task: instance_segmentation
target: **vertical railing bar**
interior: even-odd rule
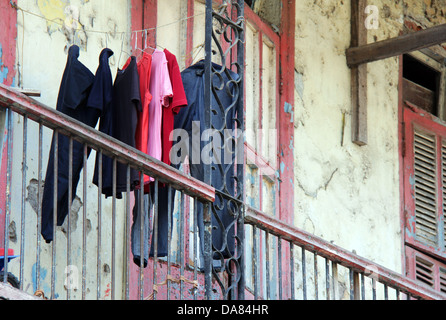
[[[375,300],[376,300],[376,282],[375,278],[372,278],[372,299]]]
[[[266,299],[269,300],[271,299],[270,294],[270,267],[269,262],[270,264],[269,245],[269,235],[268,231],[265,231],[265,248],[266,252],[265,256],[266,262]]]
[[[212,234],[210,206],[210,202],[205,202],[203,209],[204,233],[203,241],[204,241],[203,247],[204,247],[203,253],[204,255],[204,265],[205,287],[205,296],[207,300],[212,300],[213,297],[212,286]]]
[[[279,300],[282,300],[282,249],[281,236],[277,237],[278,245],[278,278],[279,284],[278,282],[279,292]]]
[[[326,264],[326,300],[330,300],[330,276],[329,271],[330,267],[329,266],[330,262],[328,258],[325,258]]]
[[[72,194],[73,190],[72,190],[73,162],[73,139],[70,135],[69,140],[69,153],[68,176],[68,203],[67,226],[67,266],[71,266],[71,218]],[[71,288],[67,288],[67,300],[71,300]]]
[[[7,119],[8,117],[7,126],[7,162],[6,185],[6,200],[4,234],[4,265],[3,272],[4,270],[3,278],[3,282],[7,284],[8,263],[9,239],[9,225],[11,210],[11,193],[12,181],[11,177],[12,173],[12,141],[13,127],[12,118],[13,112],[9,107],[7,110]]]
[[[205,86],[204,95],[204,105],[206,106],[204,112],[204,132],[207,132],[207,129],[211,129],[211,113],[212,93],[211,89],[212,69],[212,58],[211,53],[212,47],[213,15],[212,0],[206,0],[205,7],[205,65],[204,82]],[[209,201],[204,206],[203,216],[204,224],[204,239],[205,273],[205,279],[206,297],[208,300],[212,299],[212,250],[212,214]],[[212,179],[212,171],[209,164],[205,164],[203,168],[204,183],[211,185]],[[207,133],[205,134],[204,140],[209,141]]]
[[[181,194],[180,217],[180,271],[180,300],[183,300],[183,294],[184,284],[182,278],[183,280],[184,274],[184,259],[185,249],[184,240],[185,242],[184,235],[184,217],[185,211],[184,213],[185,199],[184,193],[182,190]]]
[[[362,300],[365,300],[365,277],[364,273],[361,273],[361,292]]]
[[[359,273],[355,271],[353,273],[354,292],[354,300],[359,300],[361,299],[360,280]]]
[[[198,249],[198,213],[197,206],[198,202],[197,197],[194,197],[193,206],[194,206],[193,213],[194,211],[193,218],[193,226],[194,244],[193,249],[194,255],[193,253],[194,263],[194,282],[197,283],[198,257],[199,256]],[[198,288],[194,287],[194,300],[198,300]]]
[[[333,283],[332,288],[333,286],[333,300],[336,300],[336,295],[338,283],[338,266],[336,262],[332,261],[332,277]]]
[[[279,300],[282,300],[282,239],[281,237],[277,237],[277,248],[278,262],[277,260],[278,265],[279,281]]]
[[[236,163],[238,163],[237,170],[238,181],[241,185],[240,199],[244,202],[245,200],[245,165],[244,144],[242,140],[243,135],[240,135],[240,139],[235,139],[239,141],[235,148],[239,150],[239,152],[236,151]],[[239,121],[237,125],[241,132],[245,132],[245,127],[244,120],[245,116],[244,107],[244,83],[242,80],[239,85],[239,108],[237,111],[237,117]],[[245,45],[244,22],[242,24],[242,31],[239,33],[240,39],[237,44],[237,54],[236,61],[240,66],[244,66],[245,56]],[[242,265],[241,279],[239,283],[239,300],[245,300],[246,274],[243,270],[246,269],[245,251],[242,251],[241,265]],[[243,216],[239,223],[241,233],[239,236],[242,242],[242,246],[246,246],[246,241],[244,223],[244,218],[246,215],[246,206],[243,204]],[[244,0],[238,0],[237,16],[237,20],[240,18],[244,20],[245,15],[244,6]],[[243,81],[244,78],[245,68],[242,67],[240,76]]]
[[[20,273],[19,277],[20,281],[20,290],[23,290],[24,282],[24,265],[26,252],[25,251],[25,229],[26,199],[26,192],[27,166],[27,151],[28,129],[28,116],[24,115],[23,131],[23,135],[22,174],[22,186],[21,221],[20,259]]]
[[[167,247],[167,276],[169,280],[171,276],[171,254],[172,226],[172,213],[171,215],[172,209],[172,187],[169,183],[168,188],[168,202],[167,206],[168,210],[168,218],[167,216],[168,222],[168,233],[167,238],[168,236]],[[171,283],[168,279],[167,284],[167,300],[170,300]]]
[[[256,226],[257,238],[257,260],[256,264],[258,264],[257,268],[258,270],[257,274],[258,296],[262,299],[266,300],[266,293],[264,289],[265,285],[265,281],[266,263],[264,255],[264,230],[260,227]]]
[[[111,265],[111,300],[115,300],[115,290],[116,284],[115,282],[116,266],[115,262],[116,258],[116,252],[115,254],[116,246],[115,248],[116,242],[116,193],[117,185],[116,187],[117,179],[117,158],[113,156],[113,162],[112,185],[112,236]]]
[[[350,268],[349,271],[350,288],[350,300],[354,300],[354,272],[352,268]]]
[[[254,279],[254,300],[258,300],[259,296],[259,287],[260,269],[261,265],[259,262],[259,253],[258,255],[259,249],[258,250],[259,245],[258,234],[259,230],[258,230],[257,226],[253,225],[253,260],[252,262],[254,270],[253,275]]]
[[[302,257],[302,272],[303,290],[303,300],[307,300],[307,295],[306,278],[306,257],[305,248],[303,247],[301,247]]]
[[[129,286],[130,270],[129,266],[130,262],[130,247],[131,243],[130,234],[129,229],[130,231],[130,217],[131,213],[130,202],[130,183],[131,169],[129,164],[127,164],[126,179],[126,202],[125,235],[125,266],[124,264],[125,272],[125,299],[129,301]]]
[[[294,271],[294,244],[291,242],[289,242],[290,248],[290,270],[291,294],[291,300],[295,300],[295,291],[294,284],[295,286]]]
[[[240,251],[238,255],[240,257],[236,260],[239,262],[239,269],[236,267],[238,281],[237,286],[237,300],[245,300],[246,276],[245,270],[246,268],[245,252],[244,248],[246,244],[244,221],[246,207],[243,204],[239,206],[239,215],[237,218],[237,233],[238,241],[240,241],[240,246],[239,244]]]
[[[102,259],[101,255],[102,245],[102,238],[101,240],[102,232],[102,195],[103,163],[103,159],[102,150],[98,150],[98,191],[98,204],[97,227],[98,232],[97,237],[97,299],[100,299],[101,292],[102,270]]]
[[[87,168],[88,148],[86,143],[84,143],[83,150],[83,204],[84,202],[83,209],[82,234],[82,293],[82,300],[86,299],[86,267],[87,238],[87,207],[88,203],[87,196]]]
[[[154,204],[153,227],[153,235],[152,240],[154,244],[153,247],[154,247],[153,270],[153,299],[156,300],[157,298],[157,290],[155,290],[155,289],[157,285],[157,274],[158,252],[158,211],[159,199],[158,195],[159,189],[159,183],[158,179],[155,179],[154,184],[155,189],[154,190]]]
[[[317,258],[318,256],[316,252],[313,253],[314,259],[314,276],[315,294],[315,300],[318,300],[319,298],[318,281],[318,260]]]
[[[190,234],[190,224],[192,217],[191,213],[190,215],[191,209],[191,197],[187,195],[185,195],[184,214],[184,218],[183,222],[184,226],[184,231],[183,231],[185,235],[184,244],[184,250],[185,258],[184,263],[185,267],[189,265],[190,257],[191,244],[192,238]],[[190,290],[187,292],[191,292]]]
[[[398,300],[400,300],[400,290],[396,288],[395,291],[397,301]]]
[[[226,269],[226,265],[225,268],[230,274],[230,284],[228,283],[227,293],[228,299],[233,300],[237,300],[237,293],[238,293],[236,284],[237,278],[236,271],[237,273],[237,267],[233,264],[228,264]],[[234,226],[235,232],[236,235],[236,225]]]
[[[144,244],[145,236],[145,230],[144,226],[145,222],[144,196],[144,176],[143,172],[140,172],[140,189],[138,194],[140,199],[134,201],[139,201],[139,215],[141,224],[140,225],[140,254],[139,277],[139,281],[138,279],[140,295],[140,300],[144,300],[144,277],[143,277],[145,254]],[[150,193],[148,196],[150,202]]]
[[[237,299],[235,297],[236,293],[234,289],[236,280],[236,276],[235,271],[236,273],[235,267],[233,264],[227,263],[229,264],[225,265],[224,269],[228,274],[228,280],[229,280],[226,288],[224,288],[225,293],[224,294],[224,299],[233,301]],[[234,226],[234,231],[236,231],[236,226]]]
[[[41,221],[42,213],[41,206],[42,190],[41,186],[42,182],[42,155],[43,141],[42,143],[43,137],[43,127],[42,123],[39,123],[39,132],[38,167],[38,187],[37,192],[38,206],[37,230],[36,261],[36,286],[38,290],[40,287],[40,252],[41,242],[40,237]]]
[[[59,134],[57,128],[54,131],[54,152],[53,156],[54,160],[54,165],[53,169],[54,171],[54,175],[53,180],[54,178],[53,186],[54,184],[53,193],[53,232],[52,251],[51,288],[51,297],[55,298],[56,267],[56,253],[57,243],[56,239],[57,217],[57,213],[58,203],[57,199],[58,189],[58,160],[59,162],[58,156],[59,150],[58,152],[59,146]]]
[[[388,288],[387,284],[384,284],[384,292],[385,300],[388,300]]]

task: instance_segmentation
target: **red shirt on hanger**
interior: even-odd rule
[[[135,140],[137,149],[147,154],[148,135],[149,113],[149,104],[152,98],[149,88],[150,79],[151,73],[151,68],[152,56],[144,51],[142,59],[138,63],[138,72],[140,79],[140,89],[142,108],[142,113],[139,118],[138,121]]]
[[[163,108],[162,142],[162,161],[170,166],[170,153],[173,142],[168,138],[174,129],[174,116],[179,112],[181,108],[187,106],[187,100],[178,63],[175,55],[171,53],[166,49],[164,51],[168,64],[168,68],[172,86],[173,94],[170,103],[168,107]]]
[[[137,123],[135,134],[135,147],[139,150],[148,155],[148,138],[149,116],[149,105],[152,99],[152,96],[149,89],[150,79],[151,74],[152,56],[144,51],[142,58],[138,61],[137,66],[138,73],[139,77],[139,82],[142,111],[138,114]],[[129,58],[123,68],[124,70],[129,65],[131,58]],[[149,181],[149,176],[144,175],[144,181]],[[145,188],[145,193],[149,192],[148,184]]]

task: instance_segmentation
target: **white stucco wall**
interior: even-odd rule
[[[368,64],[368,145],[360,147],[351,142],[351,114],[352,110],[350,72],[346,62],[345,51],[350,45],[350,1],[312,0],[296,1],[295,114],[295,225],[351,251],[397,272],[403,272],[403,246],[401,223],[399,160],[398,103],[399,57],[390,58]],[[368,30],[368,43],[398,36],[404,28],[405,19],[426,27],[444,23],[445,19],[444,2],[407,0],[402,2],[374,1],[374,5],[379,9],[379,28]]]
[[[354,250],[361,255],[400,273],[402,256],[400,219],[398,161],[398,59],[394,58],[368,64],[368,145],[360,147],[351,142],[351,97],[350,70],[346,65],[345,50],[350,46],[350,2],[312,1],[296,1],[296,51],[295,66],[296,70],[295,115],[295,225],[349,250]],[[382,21],[380,29],[368,33],[371,42],[374,34],[380,39],[397,36],[402,22],[393,20],[390,24]]]
[[[113,78],[116,74],[122,43],[124,51],[129,52],[129,34],[120,34],[130,30],[130,1],[126,0],[113,1],[113,5],[104,0],[39,0],[33,1],[19,0],[17,4],[24,11],[18,11],[17,61],[20,74],[18,86],[41,91],[41,97],[35,99],[55,109],[61,79],[65,67],[69,45],[74,43],[81,48],[79,60],[95,73],[97,68],[100,51],[107,46],[115,52],[110,61]],[[28,121],[28,141],[26,185],[26,218],[25,231],[26,243],[25,252],[20,252],[21,219],[21,184],[22,179],[21,168],[23,132],[23,117],[14,116],[14,148],[12,204],[11,222],[15,222],[16,241],[10,241],[10,246],[25,257],[24,283],[26,292],[34,293],[38,289],[44,290],[47,296],[51,294],[51,263],[52,245],[46,244],[37,228],[37,193],[36,188],[38,176],[38,127],[33,121]],[[96,298],[96,281],[97,208],[97,187],[91,183],[94,169],[96,155],[93,151],[88,159],[87,214],[87,287],[92,287],[87,292],[87,297]],[[72,265],[77,268],[78,273],[71,273],[67,279],[78,286],[78,290],[71,290],[71,298],[75,299],[81,297],[82,273],[82,215],[85,202],[82,198],[83,182],[81,177],[71,215],[71,227]],[[112,214],[111,199],[102,200],[102,230],[101,267],[102,273],[101,296],[106,298],[110,296],[111,274],[111,218]],[[62,226],[57,233],[56,270],[56,298],[64,299],[66,294],[66,280],[67,254],[66,233],[62,232]],[[122,270],[124,242],[123,238],[125,198],[117,201],[116,260],[116,298],[120,297],[122,293],[123,276]],[[42,157],[42,180],[45,176],[52,135],[52,131],[44,128]],[[37,240],[40,236],[41,247],[40,258],[40,286],[35,273],[37,263],[36,254]],[[121,54],[120,68],[128,57],[126,53]],[[11,261],[10,269],[18,276],[18,270],[13,269],[16,265]],[[72,20],[78,16],[78,22]],[[74,27],[70,31],[69,24]]]

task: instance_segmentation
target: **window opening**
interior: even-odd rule
[[[440,117],[438,104],[439,100],[439,89],[441,77],[441,72],[438,71],[417,59],[409,54],[405,54],[403,57],[403,100],[408,102],[436,116]]]

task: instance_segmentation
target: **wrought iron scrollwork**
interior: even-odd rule
[[[244,245],[244,137],[244,108],[243,104],[244,50],[244,0],[225,1],[217,8],[212,8],[212,0],[206,0],[206,41],[205,102],[206,108],[205,112],[206,126],[209,131],[209,141],[213,144],[210,152],[212,160],[205,168],[206,182],[212,185],[216,190],[216,199],[214,203],[210,203],[204,215],[205,223],[205,252],[206,293],[208,298],[212,298],[211,283],[212,278],[218,283],[224,299],[244,299]]]

